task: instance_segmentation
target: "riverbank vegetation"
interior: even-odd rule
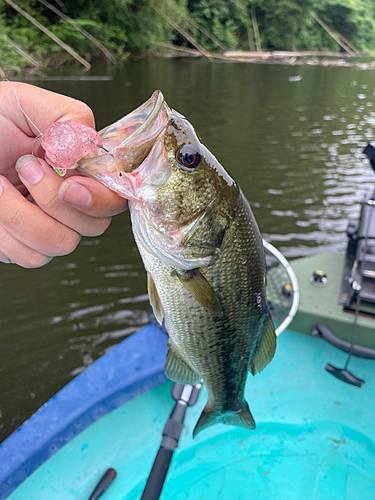
[[[161,54],[169,44],[192,48],[192,40],[206,52],[221,52],[225,49],[234,50],[343,51],[332,33],[336,33],[340,40],[362,53],[375,53],[375,2],[371,0],[48,0],[0,0],[0,69],[16,71],[24,67],[59,66],[72,58],[61,46],[40,30],[35,24],[45,27],[62,42],[66,44],[87,61],[102,57],[110,57],[118,61],[130,55],[140,56]],[[332,32],[328,33],[314,18],[314,12]],[[16,10],[15,5],[32,18],[35,23]],[[88,39],[85,32],[92,36]]]

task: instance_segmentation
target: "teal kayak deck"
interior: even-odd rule
[[[300,293],[298,310],[290,326],[293,330],[310,335],[313,327],[317,323],[323,323],[331,328],[334,334],[346,342],[351,342],[354,315],[353,311],[345,311],[339,303],[339,298],[345,255],[338,253],[326,253],[298,259],[291,262],[291,266],[296,276],[299,285]],[[356,344],[375,349],[375,322],[374,317],[367,314],[359,314],[356,340]],[[327,275],[327,284],[323,286],[314,286],[310,280],[312,273],[317,270],[323,270]]]
[[[191,436],[193,428],[206,401],[206,394],[203,389],[196,406],[188,409],[179,448],[175,452],[161,499],[173,499],[270,500],[369,500],[375,498],[375,362],[353,357],[350,366],[355,375],[367,381],[361,389],[347,385],[330,376],[324,369],[327,361],[342,367],[347,356],[321,340],[286,330],[279,338],[276,357],[264,372],[254,378],[249,376],[246,389],[246,397],[257,425],[255,432],[219,424],[206,430],[193,440]],[[102,474],[110,467],[115,468],[118,474],[114,482],[102,496],[102,500],[134,500],[139,499],[161,439],[161,432],[173,406],[173,401],[170,395],[171,383],[167,383],[138,397],[100,418],[69,442],[35,471],[8,498],[13,500],[87,500]]]

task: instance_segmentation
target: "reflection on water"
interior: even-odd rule
[[[344,250],[347,219],[359,216],[359,202],[372,187],[373,175],[361,152],[367,140],[372,140],[375,117],[373,106],[375,87],[371,72],[350,68],[312,67],[292,67],[208,62],[202,61],[153,59],[129,62],[113,71],[113,80],[106,82],[39,82],[42,86],[86,101],[94,110],[99,128],[113,122],[146,100],[156,88],[162,89],[169,105],[187,116],[197,129],[203,141],[237,180],[250,201],[263,235],[289,258],[329,251]],[[128,213],[115,218],[109,230],[99,238],[84,238],[78,249],[71,255],[53,260],[47,267],[37,270],[25,270],[1,264],[0,295],[0,441],[67,382],[115,344],[149,321],[145,272],[131,234]],[[92,73],[101,74],[108,70],[97,67]],[[302,76],[298,81],[288,81],[292,76]]]

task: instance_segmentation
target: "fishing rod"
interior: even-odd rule
[[[371,209],[375,204],[375,189],[372,197],[369,198],[363,208],[363,216],[367,218],[365,229],[365,235],[363,247],[357,269],[359,278],[352,283],[352,287],[357,293],[354,319],[353,323],[351,341],[347,359],[344,368],[341,369],[336,367],[329,363],[326,365],[325,369],[335,377],[351,385],[361,387],[365,381],[353,375],[348,369],[349,363],[353,355],[356,355],[355,347],[358,319],[359,314],[364,273],[363,272],[364,261],[367,254],[369,235],[371,223]],[[369,143],[363,151],[370,161],[371,166],[375,172],[375,149],[373,145]],[[364,209],[367,204],[368,208]]]
[[[194,386],[174,383],[172,389],[172,397],[176,403],[166,424],[163,430],[163,438],[161,442],[159,450],[156,456],[142,495],[141,500],[159,500],[169,468],[174,451],[177,447],[182,432],[184,419],[187,406],[193,406],[197,401],[202,385],[200,382]],[[100,479],[90,497],[89,500],[98,500],[110,486],[117,474],[113,468],[109,468]]]
[[[354,349],[356,338],[358,319],[360,306],[361,294],[363,279],[363,265],[367,250],[369,231],[371,219],[371,214],[368,210],[368,218],[366,224],[365,237],[364,242],[362,259],[359,263],[358,266],[359,277],[358,282],[353,282],[352,286],[357,292],[355,311],[354,319],[352,329],[352,333],[350,347],[347,359],[344,368],[341,369],[336,367],[329,363],[325,367],[326,371],[330,373],[337,378],[351,385],[361,387],[365,381],[355,376],[348,369],[348,365],[354,353],[355,355]],[[375,201],[372,198],[366,201],[368,205],[374,205]]]
[[[184,419],[187,407],[194,405],[197,401],[202,386],[201,382],[194,386],[174,383],[172,390],[172,397],[176,402],[169,418],[167,421],[162,433],[163,437],[140,500],[159,500],[169,468],[174,451],[177,447],[182,432]]]

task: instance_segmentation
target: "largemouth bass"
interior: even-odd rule
[[[244,397],[244,392],[248,370],[254,375],[264,369],[274,356],[276,344],[275,330],[267,305],[265,293],[265,260],[262,239],[248,202],[238,186],[216,159],[200,141],[192,126],[182,115],[168,107],[161,92],[155,92],[149,101],[122,119],[100,132],[104,146],[110,152],[96,151],[78,163],[82,173],[98,180],[122,196],[128,198],[134,236],[148,274],[148,292],[155,316],[159,323],[164,322],[170,338],[164,373],[173,381],[192,385],[203,379],[208,393],[208,401],[194,429],[193,436],[215,422],[255,429],[255,423]]]

